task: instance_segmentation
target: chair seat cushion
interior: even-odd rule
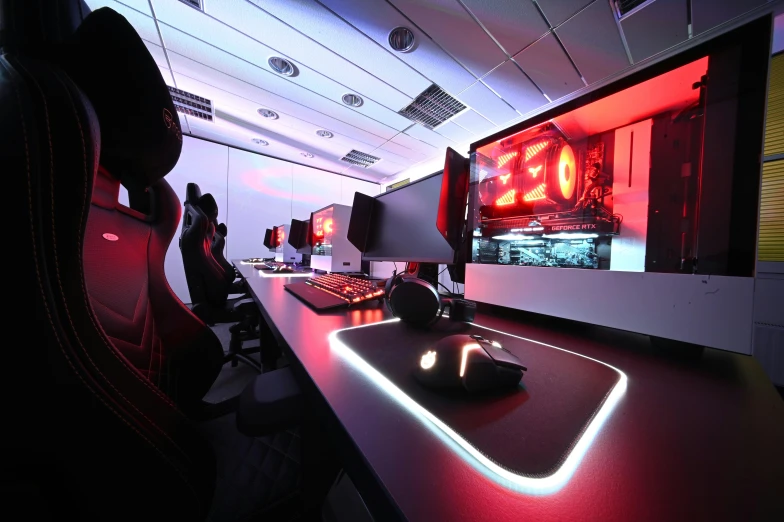
[[[277,432],[298,425],[303,416],[304,402],[302,392],[289,367],[277,370],[259,375],[245,388],[240,397],[237,413],[237,427],[243,433],[250,436],[261,436]]]

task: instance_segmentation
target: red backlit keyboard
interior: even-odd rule
[[[304,283],[344,299],[349,304],[360,303],[358,302],[374,299],[378,299],[384,295],[384,290],[376,286],[374,282],[355,277],[338,274],[329,274],[315,277]]]

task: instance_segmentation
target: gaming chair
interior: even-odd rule
[[[215,478],[215,454],[181,409],[202,396],[221,368],[221,345],[211,330],[178,300],[167,284],[163,269],[164,254],[177,226],[179,203],[164,178],[179,158],[182,137],[176,112],[159,70],[139,36],[123,17],[106,7],[91,14],[81,1],[0,0],[0,149],[6,191],[23,222],[14,249],[18,308],[34,326],[25,330],[24,346],[7,351],[4,364],[14,370],[32,366],[36,373],[12,371],[3,379],[6,393],[5,417],[15,420],[4,432],[8,449],[3,466],[13,479],[4,481],[7,495],[33,519],[118,520],[204,520],[211,504]],[[149,193],[151,213],[143,215],[116,202],[120,183],[135,193]]]

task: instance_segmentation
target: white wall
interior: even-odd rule
[[[290,223],[291,218],[308,219],[311,211],[335,203],[351,205],[355,190],[375,197],[380,191],[379,185],[302,166],[186,136],[179,162],[165,178],[182,202],[185,198],[186,185],[190,182],[198,183],[203,193],[212,193],[219,207],[219,221],[226,223],[228,230],[226,258],[230,259],[267,256],[268,252],[262,245],[265,228]],[[166,276],[173,290],[184,303],[190,302],[178,243],[180,224],[169,248],[165,261]],[[119,202],[127,205],[127,193],[122,191]]]

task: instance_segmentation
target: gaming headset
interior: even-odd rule
[[[407,323],[419,326],[426,326],[432,324],[442,316],[446,307],[450,308],[449,319],[455,321],[473,322],[476,310],[476,303],[462,299],[452,298],[444,298],[438,293],[436,281],[429,281],[427,276],[419,276],[419,265],[411,262],[404,273],[400,274],[395,273],[386,281],[385,294],[387,306],[394,316]]]

